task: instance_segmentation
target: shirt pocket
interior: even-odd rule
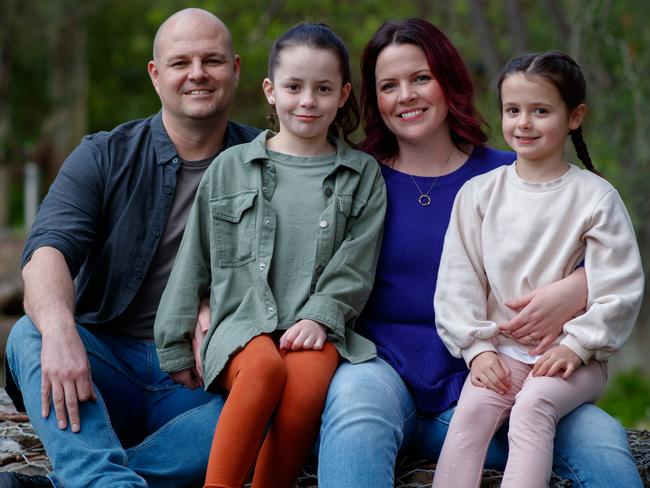
[[[214,224],[214,241],[216,245],[216,253],[219,266],[226,267],[238,267],[255,260],[256,209],[255,204],[258,191],[254,189],[240,192],[236,194],[214,198],[210,200],[210,209]]]
[[[336,196],[337,209],[336,216],[337,223],[336,228],[336,249],[340,246],[347,236],[349,229],[348,223],[353,222],[353,219],[357,217],[367,202],[363,199],[357,198],[352,195],[340,194]]]

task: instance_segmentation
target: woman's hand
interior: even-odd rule
[[[303,349],[321,350],[326,340],[326,328],[322,325],[312,320],[306,319],[302,319],[288,329],[281,337],[279,343],[281,349],[296,351]]]
[[[585,310],[587,299],[587,289],[586,274],[584,268],[579,268],[566,278],[550,284],[542,286],[519,298],[507,301],[505,305],[518,312],[516,316],[508,322],[500,325],[501,331],[510,335],[524,345],[536,346],[528,353],[532,355],[543,354],[562,331],[565,323]]]
[[[478,354],[472,361],[470,367],[470,373],[471,381],[474,386],[488,388],[500,394],[503,394],[510,390],[511,384],[511,372],[504,360],[497,353],[490,351]]]
[[[563,379],[569,378],[574,371],[582,365],[582,361],[578,355],[566,346],[560,345],[550,349],[539,358],[532,369],[533,376],[554,376],[563,371],[561,375]]]

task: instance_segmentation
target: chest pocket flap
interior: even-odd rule
[[[247,190],[247,191],[233,195],[218,197],[210,201],[212,213],[215,218],[224,220],[229,222],[236,223],[240,222],[243,214],[246,210],[252,207],[257,196],[257,190]]]
[[[218,197],[210,201],[211,214],[214,220],[214,231],[213,238],[216,245],[216,252],[219,265],[225,267],[241,266],[255,259],[255,251],[256,215],[255,202],[257,195],[257,189],[243,191],[237,194]]]

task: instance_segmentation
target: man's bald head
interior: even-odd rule
[[[160,57],[160,52],[162,39],[169,35],[173,36],[174,31],[186,24],[194,24],[203,26],[207,28],[211,27],[221,32],[226,43],[229,54],[234,57],[234,53],[231,34],[225,24],[216,16],[210,12],[197,8],[186,8],[175,13],[163,22],[159,28],[154,38],[153,49],[153,57],[154,61],[158,62]]]

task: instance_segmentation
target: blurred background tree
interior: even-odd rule
[[[647,24],[650,3],[627,0],[427,0],[392,2],[373,0],[196,0],[192,2],[177,0],[47,0],[0,0],[0,229],[22,225],[22,168],[26,161],[34,161],[41,167],[43,193],[64,159],[84,133],[110,129],[124,120],[145,117],[161,107],[146,73],[153,37],[159,24],[174,11],[189,6],[201,7],[220,15],[232,32],[236,50],[242,57],[242,74],[232,118],[263,128],[268,109],[260,87],[266,72],[268,50],[274,39],[297,21],[326,21],[348,43],[355,66],[366,41],[383,21],[411,16],[425,17],[441,28],[459,48],[477,83],[477,104],[492,128],[492,145],[503,147],[495,95],[496,78],[505,62],[517,53],[560,48],[576,58],[587,76],[589,112],[585,126],[586,140],[596,165],[620,191],[633,218],[647,274],[650,261],[650,117],[644,112],[650,104],[650,29]],[[636,365],[643,376],[650,377],[650,364],[643,355],[650,344],[648,299],[632,339],[615,361],[614,369],[626,370]]]

